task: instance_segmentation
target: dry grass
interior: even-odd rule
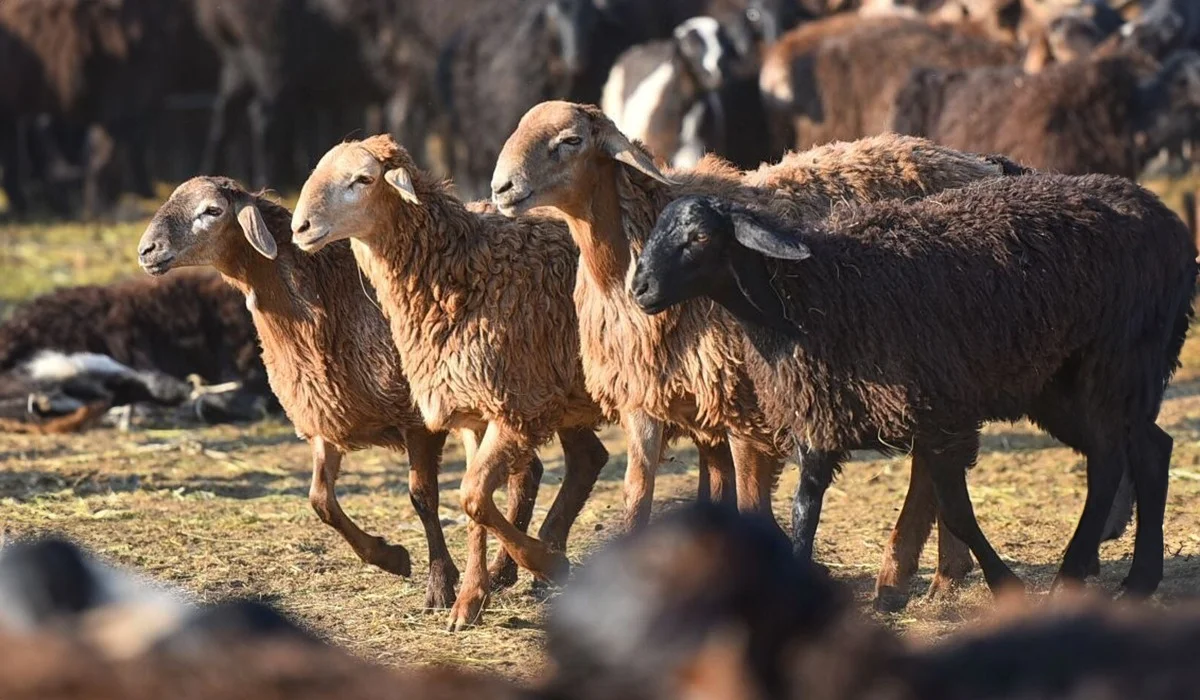
[[[413,550],[415,579],[402,580],[361,564],[336,534],[319,522],[307,504],[308,451],[286,424],[268,423],[246,428],[224,427],[190,431],[139,430],[126,434],[106,429],[70,436],[0,436],[0,522],[10,536],[49,530],[65,532],[116,560],[186,588],[205,601],[247,595],[276,602],[322,634],[364,656],[388,663],[454,662],[493,669],[517,678],[536,674],[542,664],[540,621],[544,609],[525,574],[513,589],[495,596],[480,628],[453,635],[442,630],[446,613],[422,611],[426,556],[420,526],[407,496],[404,459],[377,449],[348,457],[339,489],[346,510],[366,528]],[[972,494],[984,531],[1036,591],[1045,591],[1083,503],[1084,481],[1081,459],[1025,424],[992,426],[986,432],[982,457],[970,477]],[[60,284],[102,281],[137,273],[132,252],[142,224],[109,227],[39,226],[0,230],[0,306]],[[907,486],[907,461],[859,454],[828,494],[817,556],[867,599],[882,548]],[[1166,604],[1200,593],[1200,340],[1185,347],[1185,364],[1159,421],[1175,438],[1167,528],[1167,576],[1158,599]],[[624,447],[619,431],[609,428],[602,434],[612,456],[592,499],[574,528],[569,555],[576,563],[611,534],[620,513]],[[916,601],[902,613],[877,616],[884,623],[921,637],[935,637],[977,618],[990,599],[977,572],[952,600]],[[442,479],[442,515],[453,554],[462,563],[466,525],[456,502],[463,465],[459,446],[448,447]],[[681,448],[658,481],[657,510],[691,498],[695,488],[695,452]],[[1095,585],[1112,592],[1128,568],[1132,534],[1103,548],[1103,575]],[[533,525],[537,525],[562,481],[562,456],[555,445],[543,451],[546,472]],[[798,474],[789,466],[775,498],[776,514],[785,522]],[[934,548],[929,547],[917,587],[928,583]]]

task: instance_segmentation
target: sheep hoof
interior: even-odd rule
[[[1083,580],[1068,576],[1065,576],[1060,572],[1053,581],[1051,587],[1051,594],[1071,593],[1080,591],[1084,588],[1084,584]]]
[[[447,631],[454,632],[462,631],[478,623],[481,618],[487,595],[481,590],[475,591],[462,591],[451,610],[447,627]]]
[[[440,565],[431,562],[425,602],[426,609],[430,610],[450,608],[454,601],[455,595],[455,586],[459,577],[459,573],[452,563],[446,562]]]
[[[962,582],[963,578],[949,576],[937,571],[934,576],[925,597],[926,601],[937,601],[946,600],[952,597]]]
[[[368,561],[386,572],[408,578],[411,574],[411,558],[407,550],[402,546],[389,544],[381,538],[376,538],[376,545],[373,554]]]
[[[534,578],[530,588],[530,596],[534,598],[537,602],[542,603],[548,601],[551,597],[559,588],[553,583]]]
[[[549,565],[546,570],[548,583],[561,583],[566,581],[570,573],[570,561],[563,553],[554,551],[550,553]]]
[[[1088,563],[1086,569],[1086,575],[1089,577],[1094,577],[1100,575],[1100,563],[1099,554],[1097,553]]]
[[[505,551],[501,550],[493,561],[489,569],[489,578],[491,590],[497,592],[515,585],[518,579],[518,569],[516,563]]]
[[[873,606],[876,611],[887,613],[894,613],[903,610],[907,605],[909,598],[907,591],[891,586],[882,586],[877,589],[875,597],[873,601]]]

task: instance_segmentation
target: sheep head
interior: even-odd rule
[[[274,259],[278,252],[277,242],[267,226],[260,211],[258,197],[248,192],[232,179],[215,177],[196,177],[181,184],[155,214],[139,242],[139,263],[146,272],[153,275],[163,274],[174,267],[212,265],[222,272],[230,271],[246,253],[247,246],[268,259]]]
[[[644,149],[628,139],[600,109],[594,106],[558,101],[540,103],[526,113],[502,149],[492,179],[493,200],[502,213],[511,217],[541,206],[553,207],[565,212],[578,212],[586,208],[597,171],[608,162],[617,161],[660,182],[671,184]]]
[[[292,220],[293,240],[302,251],[313,252],[334,241],[350,238],[368,239],[376,229],[384,211],[390,211],[397,201],[412,206],[421,205],[411,176],[415,169],[409,154],[388,135],[378,135],[365,140],[337,144],[325,154],[303,186]]]
[[[769,284],[763,258],[798,261],[812,256],[810,250],[797,237],[781,233],[778,225],[764,224],[759,214],[713,197],[688,196],[672,201],[662,212],[637,261],[630,289],[636,303],[646,313],[655,314],[689,299],[704,296],[711,298],[740,316],[749,316],[766,325],[787,328],[786,315],[777,296]]]

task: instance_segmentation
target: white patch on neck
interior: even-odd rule
[[[257,298],[255,290],[250,290],[246,296],[245,304],[248,311],[252,313],[257,312]]]
[[[135,371],[108,356],[94,353],[76,353],[68,354],[57,351],[41,351],[25,364],[25,368],[33,380],[52,381],[59,381],[85,374],[118,375],[134,375]]]
[[[675,78],[676,70],[674,64],[668,62],[659,66],[638,85],[625,104],[621,115],[613,118],[619,130],[631,139],[647,140],[653,116],[663,101],[667,88]]]
[[[671,159],[672,167],[681,169],[692,168],[700,161],[704,154],[705,148],[700,132],[705,113],[705,105],[704,101],[697,101],[683,117],[680,136],[680,147]]]
[[[608,116],[615,121],[619,120],[624,108],[624,101],[625,77],[626,71],[624,66],[618,63],[611,71],[602,91],[601,104],[602,111]]]
[[[718,79],[722,78],[719,66],[719,61],[723,52],[719,39],[720,25],[714,18],[705,16],[690,18],[679,25],[674,32],[677,39],[681,38],[690,32],[700,37],[705,47],[701,62],[702,67],[710,75]]]

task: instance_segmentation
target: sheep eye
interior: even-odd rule
[[[215,206],[209,206],[201,212],[201,217],[210,217],[214,218],[222,214],[222,208]]]
[[[357,185],[369,185],[374,182],[374,178],[369,175],[364,174],[356,177],[352,184]]]
[[[568,136],[555,143],[554,150],[558,150],[559,146],[565,145],[573,147],[582,144],[582,139],[578,136]]]
[[[756,8],[750,8],[746,10],[746,16],[749,21],[755,23],[759,22],[761,19],[761,15],[760,11]]]

